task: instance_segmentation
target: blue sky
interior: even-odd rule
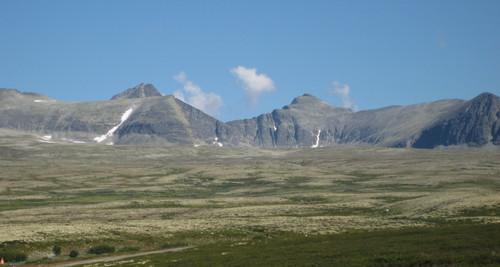
[[[186,101],[200,106],[223,121],[253,117],[288,104],[298,95],[310,93],[334,105],[363,110],[393,105],[406,105],[448,98],[470,99],[485,91],[500,95],[500,1],[419,0],[341,1],[299,0],[231,1],[158,1],[92,0],[76,1],[0,0],[0,87],[40,93],[62,101],[84,101],[107,100],[117,93],[141,83],[152,83],[165,95],[175,94]]]

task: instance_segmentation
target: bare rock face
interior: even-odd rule
[[[61,102],[39,95],[23,93],[13,90],[0,89],[0,128],[27,131],[43,136],[50,136],[50,141],[64,141],[81,143],[148,145],[212,145],[216,137],[217,124],[222,123],[199,110],[171,96],[149,97],[133,97],[144,91],[149,86],[139,86],[132,90],[128,90],[112,101],[83,102]]]
[[[312,147],[347,145],[372,145],[390,147],[434,148],[445,146],[455,146],[480,147],[486,145],[500,146],[500,101],[498,96],[488,93],[484,93],[469,101],[453,99],[405,106],[394,106],[378,109],[355,112],[348,109],[333,106],[309,94],[295,98],[291,104],[253,118],[224,123],[193,107],[171,96],[163,96],[150,84],[141,84],[114,96],[112,101],[84,102],[60,102],[39,94],[21,92],[11,89],[0,89],[0,128],[22,131],[27,131],[43,136],[50,136],[51,141],[68,141],[82,143],[141,145],[219,146],[272,148],[279,147]]]
[[[133,88],[127,89],[127,90],[112,97],[111,100],[125,99],[138,98],[142,98],[153,97],[162,96],[162,95],[152,84],[148,84],[142,83]]]
[[[460,145],[465,144],[469,146],[482,146],[491,143],[495,145],[500,145],[500,98],[490,93],[483,93],[472,100],[467,102],[455,112],[451,113],[430,127],[422,131],[422,133],[412,146],[418,148],[434,148],[438,146]]]
[[[251,119],[232,121],[226,124],[239,130],[241,138],[240,141],[258,147],[310,147],[315,145],[318,138],[329,139],[328,133],[324,129],[329,129],[333,131],[343,125],[346,116],[353,112],[347,109],[335,107],[311,95],[306,94],[298,97],[293,100],[291,104],[270,113],[264,114]],[[332,142],[322,143],[331,146]],[[324,134],[321,135],[322,129]]]
[[[171,96],[167,96],[159,98],[155,98],[144,101],[135,107],[132,114],[117,130],[116,134],[118,139],[116,144],[143,144],[148,145],[152,144],[175,145],[208,145],[212,144],[216,137],[217,124],[221,122],[201,111]]]
[[[248,143],[252,146],[265,147],[310,147],[344,145],[372,145],[394,147],[434,148],[439,146],[460,145],[466,145],[470,147],[479,147],[487,144],[500,145],[499,98],[493,94],[485,93],[470,101],[458,100],[444,100],[407,106],[393,106],[379,109],[356,112],[342,108],[334,107],[310,95],[299,96],[290,104],[279,110],[250,119],[227,122],[228,125],[237,129],[239,133],[241,143]]]

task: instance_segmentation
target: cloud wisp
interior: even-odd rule
[[[444,49],[442,48],[446,48],[447,44],[447,42],[445,38],[444,31],[441,27],[437,32],[438,44],[439,48]]]
[[[265,74],[257,74],[257,70],[254,68],[247,68],[243,66],[238,66],[238,67],[231,69],[230,72],[235,75],[242,84],[246,95],[246,102],[248,107],[251,108],[255,107],[258,104],[260,95],[265,92],[275,91],[275,86],[273,80]]]
[[[350,94],[351,90],[350,86],[346,84],[342,84],[337,81],[333,81],[335,82],[332,82],[333,87],[334,88],[330,90],[330,93],[340,96],[342,101],[342,104],[344,108],[348,108],[354,111],[358,111],[359,109],[358,105],[351,99]]]
[[[201,87],[188,80],[187,76],[184,72],[180,72],[180,73],[174,76],[174,80],[184,85],[183,86],[183,90],[178,90],[174,92],[174,97],[195,107],[199,109],[212,116],[220,115],[220,110],[223,106],[223,102],[222,97],[214,93],[205,93],[201,88]],[[185,93],[189,94],[188,95],[187,101],[183,93]]]

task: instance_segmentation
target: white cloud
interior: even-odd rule
[[[213,93],[205,93],[199,86],[188,80],[187,76],[184,72],[180,72],[180,73],[174,76],[174,80],[184,85],[183,90],[178,90],[174,92],[174,97],[195,107],[205,112],[210,115],[215,116],[220,114],[220,110],[223,106],[223,102],[222,98],[218,95]],[[186,99],[184,93],[186,93],[190,96]]]
[[[351,99],[350,94],[351,89],[349,85],[345,84],[341,84],[341,83],[337,81],[333,81],[335,82],[332,82],[333,88],[330,92],[341,97],[343,107],[346,108],[352,109],[353,111],[357,111],[360,109],[359,108],[355,102]]]
[[[257,74],[257,70],[254,68],[248,68],[241,66],[239,66],[230,70],[243,84],[243,86],[246,96],[247,102],[247,106],[251,108],[257,106],[259,99],[261,93],[275,90],[275,86],[273,80],[265,74]]]
[[[179,90],[175,90],[177,91],[174,91],[173,96],[178,99],[184,102],[186,102],[186,100],[185,100],[183,92]]]
[[[187,75],[183,72],[181,71],[180,73],[174,76],[174,80],[180,83],[185,83],[187,80]]]

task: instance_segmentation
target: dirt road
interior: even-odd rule
[[[86,260],[76,261],[69,263],[57,265],[52,265],[55,267],[67,267],[85,264],[90,264],[102,262],[109,262],[114,261],[140,256],[170,252],[175,252],[185,250],[193,247],[179,247],[181,248],[176,248],[160,250],[145,252],[125,255],[117,256],[106,257]]]

